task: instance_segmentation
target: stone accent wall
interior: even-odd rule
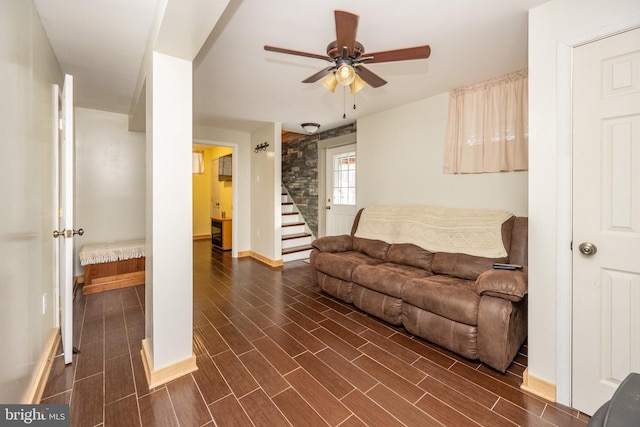
[[[356,132],[356,123],[310,135],[288,132],[282,135],[282,181],[283,185],[289,193],[314,236],[318,237],[318,208],[319,204],[318,195],[319,190],[318,171],[318,141]]]

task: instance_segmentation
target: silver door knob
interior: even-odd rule
[[[583,254],[587,256],[591,256],[595,254],[597,251],[597,247],[592,243],[588,242],[584,242],[579,245],[579,251]]]
[[[53,231],[53,237],[56,238],[61,237],[65,237],[66,229],[65,231],[64,229],[60,231],[56,230]]]
[[[81,228],[77,230],[73,230],[73,235],[78,235],[82,236],[84,234],[84,230]]]

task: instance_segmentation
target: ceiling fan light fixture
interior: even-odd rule
[[[319,129],[320,125],[321,124],[315,123],[305,123],[301,124],[301,126],[308,134],[312,134],[316,132]]]
[[[356,73],[354,80],[350,85],[350,90],[351,94],[355,94],[356,93],[365,87],[366,85],[365,81],[359,76]]]
[[[323,78],[322,77],[321,83],[327,90],[331,92],[335,92],[335,88],[337,87],[338,81],[334,72],[332,72],[328,74]]]
[[[356,74],[354,69],[351,65],[347,64],[341,64],[338,68],[335,73],[337,81],[342,85],[347,86],[351,84],[355,80]]]

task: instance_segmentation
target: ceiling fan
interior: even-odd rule
[[[375,88],[385,85],[386,81],[362,65],[366,64],[419,59],[425,59],[430,56],[431,50],[429,45],[369,53],[365,53],[364,46],[356,40],[356,36],[359,16],[343,10],[335,10],[336,40],[330,43],[326,48],[327,55],[318,54],[265,45],[264,49],[269,51],[306,57],[321,59],[331,63],[330,65],[302,81],[304,83],[312,83],[320,80],[324,87],[333,93],[338,84],[350,87],[351,93],[356,93],[368,84]]]

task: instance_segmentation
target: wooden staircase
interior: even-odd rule
[[[308,258],[312,248],[311,244],[313,236],[304,220],[297,210],[293,202],[287,193],[283,191],[282,196],[282,258],[283,262],[305,259]]]

